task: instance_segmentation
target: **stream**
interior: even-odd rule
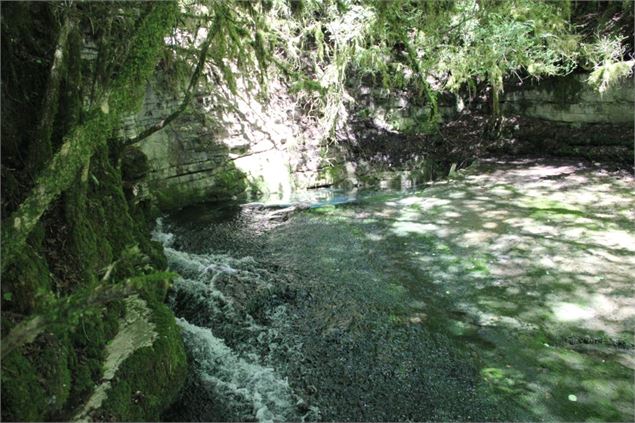
[[[285,199],[245,204],[207,204],[191,207],[160,219],[153,236],[164,245],[170,268],[179,274],[168,300],[183,334],[191,369],[182,397],[163,417],[171,421],[536,421],[634,421],[635,307],[633,280],[635,269],[635,184],[632,176],[614,174],[578,162],[521,159],[512,161],[484,160],[451,179],[409,191],[357,191],[316,190]]]

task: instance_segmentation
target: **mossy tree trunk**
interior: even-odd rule
[[[64,75],[64,68],[66,57],[69,53],[67,44],[69,37],[75,26],[75,23],[72,18],[66,16],[58,37],[54,53],[51,67],[46,89],[43,98],[38,127],[36,131],[36,138],[31,144],[29,153],[28,162],[31,174],[37,174],[52,154],[51,138],[59,103],[60,86]]]
[[[81,168],[86,166],[96,148],[105,144],[123,115],[135,112],[143,93],[143,82],[151,75],[163,43],[163,38],[173,21],[176,12],[174,3],[159,1],[145,18],[134,39],[130,41],[131,49],[122,73],[113,81],[111,90],[103,96],[103,100],[99,107],[89,112],[89,118],[86,123],[77,127],[65,137],[60,151],[56,153],[48,167],[37,177],[35,186],[28,197],[4,223],[2,230],[2,272],[12,262],[29,235],[51,202],[70,186]]]
[[[162,303],[170,278],[161,247],[152,241],[145,218],[124,193],[119,156],[124,143],[114,138],[122,118],[136,112],[145,93],[147,78],[154,72],[164,46],[164,37],[173,29],[178,11],[176,2],[120,3],[79,2],[70,6],[60,2],[44,4],[34,3],[2,5],[2,59],[8,66],[2,70],[3,117],[2,128],[2,180],[3,184],[2,261],[2,421],[62,421],[70,419],[102,379],[105,347],[118,331],[123,314],[123,302],[133,293],[146,301],[152,322],[162,318],[163,326],[156,325],[159,335],[152,347],[136,358],[135,365],[147,367],[142,381],[131,370],[121,369],[111,386],[114,393],[135,385],[157,399],[156,404],[134,404],[132,397],[120,395],[116,407],[109,403],[102,408],[108,420],[132,420],[132,409],[136,420],[156,420],[160,412],[173,400],[185,377],[185,356],[174,318]],[[98,46],[98,60],[94,55],[93,45]]]

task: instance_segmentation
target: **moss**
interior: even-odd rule
[[[84,284],[90,283],[103,275],[107,267],[115,263],[114,273],[110,276],[114,279],[124,279],[131,275],[150,272],[155,268],[162,270],[167,266],[160,246],[150,240],[148,223],[143,213],[136,213],[134,219],[131,215],[134,205],[130,205],[123,192],[123,183],[120,172],[112,163],[107,146],[97,149],[90,166],[83,171],[71,188],[65,195],[64,210],[64,217],[69,227],[69,242],[65,245],[64,253],[72,264],[72,271],[77,274],[74,279]]]
[[[150,239],[148,217],[143,210],[137,210],[135,204],[130,204],[124,193],[121,172],[114,166],[106,148],[102,148],[96,153],[91,165],[90,188],[88,195],[89,208],[92,212],[86,214],[92,228],[96,235],[95,249],[101,256],[97,263],[96,271],[102,269],[117,260],[116,272],[112,275],[121,279],[131,275],[150,272],[152,267],[161,270],[166,268],[167,264],[160,245]],[[133,254],[129,253],[136,249],[139,253]]]
[[[72,351],[69,357],[69,364],[72,374],[72,380],[70,398],[66,408],[69,413],[86,399],[102,376],[102,366],[105,345],[117,332],[119,318],[123,316],[124,310],[123,303],[119,301],[109,304],[108,308],[96,314],[82,316],[77,324],[69,334]]]
[[[319,177],[326,180],[327,183],[332,184],[337,184],[346,180],[348,175],[344,164],[335,164],[321,169]]]
[[[149,307],[152,311],[151,321],[156,325],[156,330],[159,335],[151,346],[139,349],[120,366],[116,374],[107,398],[95,417],[101,420],[136,421],[159,421],[162,413],[177,397],[184,382],[187,370],[187,364],[186,357],[180,334],[173,315],[165,305],[157,302],[148,302]]]
[[[128,212],[128,204],[123,192],[121,176],[113,166],[108,156],[108,151],[105,147],[96,152],[91,169],[91,186],[90,201],[94,210],[99,210],[99,221],[94,221],[94,227],[98,231],[102,241],[107,241],[112,247],[113,258],[117,259],[129,245],[134,244],[137,232],[134,227],[134,223]],[[102,263],[106,265],[111,263]]]
[[[34,346],[38,349],[38,353],[34,356],[33,360],[34,366],[38,375],[39,382],[44,392],[46,400],[46,412],[48,416],[54,415],[62,410],[69,396],[71,385],[71,372],[68,366],[68,356],[69,346],[66,337],[59,338],[50,333],[46,333],[39,337],[38,341]]]
[[[381,179],[377,174],[373,174],[373,173],[369,171],[366,173],[356,175],[360,182],[362,186],[367,187],[372,187],[379,186]]]
[[[160,2],[155,4],[150,12],[144,18],[134,38],[130,43],[134,48],[130,53],[120,76],[114,81],[110,99],[111,107],[118,111],[131,110],[137,110],[140,106],[145,88],[139,81],[145,81],[154,69],[158,58],[163,47],[163,37],[176,21],[178,7],[176,2]]]
[[[123,180],[128,181],[136,181],[142,178],[146,175],[149,169],[148,160],[147,156],[137,147],[130,146],[123,149],[121,162],[122,176]]]
[[[57,198],[61,192],[70,187],[79,171],[85,164],[95,146],[102,144],[112,125],[111,118],[102,114],[92,119],[86,124],[77,128],[69,135],[68,139],[58,153],[52,159],[48,168],[44,170],[36,180],[37,187],[21,205],[2,228],[2,236],[4,259],[2,263],[3,270],[19,253],[30,233],[38,223],[41,216],[47,209],[53,200]]]
[[[263,176],[258,176],[256,177],[248,178],[247,185],[248,183],[247,190],[247,194],[252,198],[258,198],[262,194],[266,192],[266,185]]]
[[[336,207],[333,205],[326,205],[324,206],[312,208],[308,210],[311,213],[321,215],[327,215],[332,214],[336,211]]]
[[[67,420],[71,415],[75,407],[82,403],[102,377],[102,364],[105,345],[117,332],[118,320],[122,313],[120,303],[112,303],[107,309],[90,311],[81,316],[77,325],[69,327],[66,323],[53,325],[33,342],[20,350],[11,352],[2,362],[2,396],[3,400],[2,417],[4,421],[29,420]]]
[[[449,169],[449,165],[447,169],[440,163],[431,159],[425,159],[418,163],[416,168],[413,172],[414,179],[418,182],[426,182],[435,180],[441,177],[447,176]]]
[[[68,322],[56,325],[19,353],[17,358],[3,362],[3,381],[7,379],[6,388],[19,393],[14,396],[3,392],[3,408],[7,409],[7,420],[40,420],[45,419],[64,420],[72,416],[73,410],[85,401],[101,378],[105,347],[117,331],[118,320],[122,315],[121,303],[111,303],[106,310],[90,310],[79,317],[75,327]],[[88,284],[106,266],[117,260],[117,265],[112,277],[118,279],[166,268],[166,261],[160,245],[150,240],[149,229],[143,213],[138,213],[135,220],[123,192],[119,170],[112,164],[106,147],[98,150],[92,161],[83,186],[81,174],[66,196],[65,212],[60,216],[71,225],[71,237],[65,248],[59,251],[73,267],[81,267],[83,276],[80,280],[82,284]],[[36,309],[46,313],[46,303],[38,300],[42,294],[50,293],[51,279],[46,260],[40,256],[34,246],[39,247],[45,234],[39,226],[31,235],[27,247],[3,276],[3,293],[8,293],[2,305],[15,312],[28,313]],[[22,399],[28,397],[23,386],[9,377],[13,372],[24,375],[24,381],[36,381],[37,385],[33,389],[38,399],[29,402]],[[152,283],[145,294],[156,302],[164,298],[167,287],[166,283]],[[166,351],[153,351],[147,355],[159,354],[168,362],[174,357],[167,357]],[[172,336],[170,341],[182,349],[180,338]],[[12,326],[11,320],[3,317],[3,329]],[[177,355],[176,368],[183,368]],[[173,387],[172,380],[164,384]]]
[[[552,94],[559,110],[568,110],[572,104],[579,102],[580,97],[585,85],[575,75],[571,75],[566,77],[556,77],[548,78],[541,82],[540,86]]]
[[[67,75],[53,139],[55,148],[62,145],[36,181],[37,188],[23,202],[26,186],[20,178],[21,169],[3,171],[3,211],[12,212],[22,202],[17,212],[3,224],[2,328],[3,336],[21,319],[30,314],[56,315],[57,309],[51,309],[51,296],[58,295],[62,304],[65,294],[88,287],[104,275],[106,267],[117,262],[110,279],[116,281],[165,269],[167,264],[161,246],[150,239],[147,209],[136,208],[124,195],[118,150],[106,142],[120,116],[134,109],[142,97],[144,85],[139,83],[153,70],[158,50],[163,47],[163,34],[170,28],[177,8],[173,1],[154,4],[136,28],[137,33],[124,65],[110,86],[109,106],[84,116],[83,124],[77,124],[82,86],[74,78],[82,64],[78,52]],[[110,302],[107,308],[88,308],[50,326],[33,341],[12,352],[2,360],[2,421],[30,420],[69,420],[103,377],[102,368],[106,346],[116,333],[123,310],[121,302]],[[155,302],[160,339],[147,353],[144,370],[149,392],[155,392],[153,406],[167,405],[179,388],[185,373],[185,361],[182,343],[169,310],[157,303],[165,294],[167,280],[150,286],[144,294]],[[2,131],[26,139],[33,121],[20,118]],[[123,162],[127,178],[136,178],[139,172],[137,160],[127,161],[125,155]],[[44,66],[41,72],[28,72],[29,78],[33,75],[45,75],[49,66]],[[9,191],[4,190],[6,180],[10,183]],[[6,206],[7,193],[12,204]],[[63,201],[54,201],[61,193]],[[127,383],[125,374],[119,379]]]
[[[154,69],[159,52],[163,45],[163,37],[174,22],[178,9],[175,2],[159,2],[152,7],[139,26],[135,38],[130,42],[131,48],[122,71],[113,81],[109,95],[99,109],[91,112],[83,125],[76,126],[68,135],[58,153],[55,154],[47,168],[40,173],[35,184],[36,188],[8,219],[6,224],[2,226],[2,239],[4,259],[1,264],[2,270],[15,259],[29,235],[53,200],[70,187],[78,174],[99,148],[106,145],[107,137],[120,122],[120,117],[138,109],[143,96],[144,84],[138,83],[147,79]]]
[[[110,261],[112,257],[110,249],[108,245],[100,245],[98,248],[98,239],[91,223],[88,217],[87,203],[86,199],[88,168],[86,167],[83,174],[78,176],[77,180],[73,185],[64,195],[65,220],[70,224],[70,237],[68,246],[74,258],[74,269],[78,274],[78,279],[85,283],[91,283],[95,281],[97,276],[97,269],[100,264]]]
[[[36,247],[27,244],[17,257],[14,263],[7,270],[3,276],[1,288],[2,290],[2,305],[3,313],[9,311],[21,314],[28,314],[38,309],[41,302],[49,291],[51,286],[51,279],[46,261],[38,252]],[[36,231],[33,235],[37,237],[40,232]]]
[[[208,201],[216,201],[229,200],[239,196],[248,196],[247,188],[249,183],[245,174],[235,167],[233,163],[229,162],[216,170],[214,174],[208,176],[203,184],[198,184],[191,181],[180,183],[168,180],[158,181],[151,187],[156,197],[158,207],[162,210],[173,210],[181,208],[185,206]]]
[[[217,178],[217,187],[221,190],[226,192],[230,197],[244,192],[247,188],[246,175],[235,167],[233,163],[228,163],[222,169]]]
[[[610,87],[614,85],[618,81],[623,78],[629,77],[632,73],[635,61],[621,61],[613,63],[607,63],[597,67],[589,74],[588,83],[590,85],[600,93],[604,93]]]
[[[42,421],[46,405],[45,394],[38,380],[38,375],[35,369],[28,359],[15,350],[2,360],[2,373],[1,377],[2,385],[1,389],[2,395],[2,402],[1,415],[3,421]]]

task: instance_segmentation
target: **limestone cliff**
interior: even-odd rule
[[[562,78],[552,78],[528,84],[518,85],[510,85],[501,105],[505,115],[511,118],[511,137],[515,144],[509,146],[508,152],[531,153],[538,151],[559,156],[580,157],[628,168],[633,165],[634,149],[633,141],[634,137],[635,87],[633,77],[623,79],[603,93],[596,92],[587,82],[588,74],[575,74]]]
[[[223,85],[212,92],[198,94],[189,109],[163,131],[159,131],[141,142],[138,146],[148,158],[148,175],[140,188],[143,192],[157,199],[160,207],[164,209],[177,208],[186,204],[203,201],[224,200],[250,194],[284,196],[295,190],[329,182],[324,176],[319,135],[311,125],[303,125],[295,102],[280,81],[271,81],[269,88],[271,95],[268,101],[258,100],[255,94],[246,89],[239,95],[234,95]],[[148,84],[142,109],[138,114],[127,119],[123,131],[124,136],[133,137],[143,129],[171,113],[180,103],[179,95],[164,89],[159,74],[156,79]]]
[[[186,112],[163,131],[157,132],[138,145],[148,158],[149,173],[138,189],[143,194],[155,198],[162,209],[178,208],[196,202],[222,200],[252,195],[283,198],[295,190],[334,184],[349,187],[366,185],[404,187],[446,174],[452,164],[464,162],[481,153],[468,144],[473,142],[466,133],[463,147],[452,153],[446,140],[441,142],[425,126],[431,112],[430,107],[418,96],[406,91],[394,92],[371,86],[350,87],[346,113],[337,132],[337,143],[326,143],[316,124],[299,105],[282,80],[274,78],[269,82],[269,97],[265,100],[243,85],[236,96],[223,85],[199,94]],[[503,113],[512,120],[503,149],[496,143],[482,151],[524,153],[538,148],[548,154],[578,156],[619,162],[632,154],[633,80],[628,78],[601,95],[588,86],[585,73],[563,78],[555,78],[519,86],[509,85],[501,102]],[[165,89],[159,75],[148,85],[142,111],[126,121],[125,136],[133,137],[146,127],[168,115],[181,104],[179,96]],[[446,95],[439,98],[438,110],[443,121],[450,124],[468,113],[480,110],[487,113],[487,104],[475,99],[463,101],[460,96]],[[452,144],[460,144],[462,139],[453,139]]]

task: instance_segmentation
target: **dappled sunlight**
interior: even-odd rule
[[[434,207],[445,206],[451,203],[451,200],[441,198],[427,197],[408,197],[400,201],[394,202],[387,202],[386,205],[393,206],[407,206],[418,205],[419,209],[422,211],[428,210],[434,208]]]
[[[412,331],[407,339],[417,336],[413,348],[436,333],[467,349],[478,359],[481,381],[548,420],[565,420],[577,415],[615,421],[632,412],[633,388],[630,384],[634,361],[635,296],[632,280],[635,270],[635,230],[625,218],[635,210],[635,191],[625,190],[628,182],[611,175],[598,174],[588,168],[525,160],[517,163],[498,163],[492,168],[477,166],[444,183],[431,183],[424,191],[370,193],[340,206],[324,204],[293,216],[272,233],[266,253],[288,272],[308,272],[314,276],[302,285],[315,286],[315,297],[307,298],[318,339],[354,334],[365,340],[373,318],[390,326],[382,331],[382,337],[401,331]]]
[[[431,232],[439,234],[441,236],[447,235],[447,231],[445,231],[438,225],[430,223],[425,224],[419,223],[405,220],[407,221],[398,221],[394,223],[394,233],[399,236],[406,236],[410,234],[427,233]]]
[[[465,198],[466,194],[465,192],[457,191],[458,192],[453,192],[448,195],[449,198],[456,199],[460,199]]]
[[[520,217],[516,218],[511,218],[506,220],[505,223],[510,226],[518,230],[522,233],[537,235],[554,235],[558,234],[557,228],[547,222],[543,223],[529,217]]]
[[[600,233],[596,232],[588,235],[591,242],[598,245],[605,245],[614,249],[624,249],[630,252],[635,252],[635,236],[631,233],[621,230],[605,230]],[[632,265],[634,260],[630,260]]]
[[[485,231],[480,231],[476,230],[464,234],[461,238],[461,244],[466,247],[471,247],[480,245],[483,243],[489,242],[496,237],[496,234],[491,232]]]
[[[380,241],[384,239],[384,238],[382,235],[374,233],[367,233],[366,236],[367,239],[371,241]]]
[[[608,406],[616,412],[628,412],[628,398],[633,398],[633,391],[622,378],[633,365],[632,350],[635,340],[630,334],[635,324],[635,293],[632,280],[635,270],[635,228],[632,223],[635,206],[635,191],[631,177],[618,177],[575,165],[551,165],[526,161],[515,164],[496,163],[496,169],[477,168],[448,183],[432,184],[423,192],[382,203],[370,203],[371,215],[386,226],[386,232],[367,234],[366,240],[385,243],[395,239],[404,240],[401,254],[409,257],[408,264],[428,276],[423,282],[403,281],[412,292],[425,292],[426,306],[403,317],[410,324],[430,325],[437,318],[429,311],[436,301],[446,306],[445,330],[480,344],[495,344],[506,358],[491,356],[492,363],[504,360],[517,363],[482,369],[485,380],[505,392],[515,392],[533,407],[543,408],[544,415],[558,416],[559,408]],[[516,335],[530,342],[524,351],[508,341]],[[536,335],[546,340],[538,343],[541,352],[536,352],[533,339]],[[591,372],[588,378],[579,379],[577,372]],[[624,351],[613,345],[625,345],[628,350]]]
[[[571,303],[564,302],[560,302],[551,307],[553,311],[556,320],[560,321],[573,322],[581,320],[585,320],[590,319],[597,316],[595,312],[592,307],[586,307]]]

